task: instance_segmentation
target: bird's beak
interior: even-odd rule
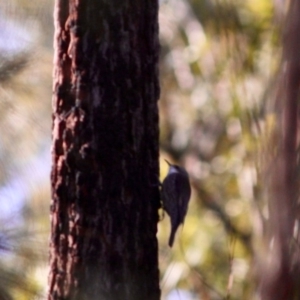
[[[171,162],[170,164],[166,159],[164,159],[166,163],[170,166],[172,166]]]

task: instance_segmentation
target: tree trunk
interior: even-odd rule
[[[48,299],[112,300],[117,299],[160,299],[159,283],[157,229],[159,201],[158,179],[158,116],[157,101],[159,97],[158,68],[158,2],[151,0],[55,0],[55,35],[53,121],[51,229],[49,289]]]
[[[277,129],[277,134],[280,138],[276,148],[277,154],[272,160],[272,165],[269,170],[268,178],[270,178],[270,193],[268,233],[269,237],[267,253],[263,263],[258,267],[259,275],[259,288],[261,299],[268,300],[299,299],[300,290],[298,281],[300,277],[299,242],[299,170],[297,170],[299,162],[299,132],[299,117],[300,56],[299,52],[300,42],[299,36],[300,26],[300,0],[292,0],[289,4],[289,9],[287,13],[283,35],[283,54],[281,72],[279,80],[279,88],[277,98],[279,109],[278,115],[279,125]]]

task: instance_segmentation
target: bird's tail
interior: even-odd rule
[[[169,239],[169,247],[172,247],[174,242],[176,230],[177,230],[177,227],[172,226],[172,227]]]

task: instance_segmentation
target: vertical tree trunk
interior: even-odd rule
[[[156,238],[159,202],[159,192],[156,184],[158,173],[158,115],[157,102],[159,95],[158,70],[158,0],[55,0],[55,47],[54,72],[52,175],[51,229],[49,289],[49,299],[111,300],[118,299],[159,299],[158,243]]]
[[[295,231],[299,222],[297,208],[299,211],[299,204],[297,204],[299,195],[299,179],[296,165],[300,163],[297,157],[297,147],[299,147],[298,132],[299,121],[298,118],[299,113],[300,61],[300,40],[299,36],[300,28],[300,0],[292,0],[289,4],[289,10],[286,17],[286,21],[283,36],[283,57],[279,91],[277,99],[281,108],[278,114],[279,124],[278,133],[280,140],[277,149],[277,154],[272,164],[270,173],[271,183],[270,189],[269,232],[270,236],[268,253],[260,273],[260,289],[261,299],[268,300],[299,299],[300,290],[296,280],[299,280],[300,271],[299,250],[299,228]]]

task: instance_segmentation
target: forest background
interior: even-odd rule
[[[278,119],[276,115],[279,108],[275,100],[281,57],[281,28],[286,9],[285,1],[249,0],[245,1],[231,0],[172,0],[161,1],[159,17],[161,50],[160,57],[160,73],[161,95],[159,103],[160,117],[160,158],[161,180],[167,173],[166,159],[185,167],[190,174],[193,191],[189,210],[183,230],[179,230],[174,248],[170,250],[167,245],[169,230],[169,220],[166,216],[159,224],[158,230],[161,283],[163,299],[200,299],[255,299],[257,287],[254,279],[258,261],[269,252],[265,242],[265,225],[268,219],[267,169],[276,143],[275,129]],[[0,166],[0,295],[6,295],[7,299],[31,299],[44,295],[47,288],[50,185],[49,176],[50,168],[52,72],[53,46],[53,0],[33,1],[12,0],[0,2]]]

